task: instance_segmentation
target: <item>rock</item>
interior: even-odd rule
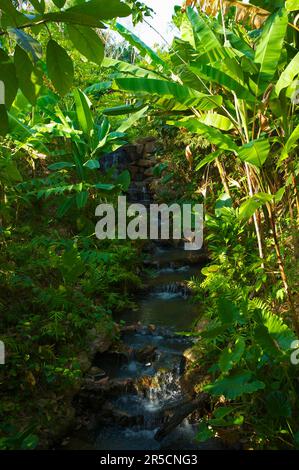
[[[199,357],[199,352],[198,354],[195,348],[190,348],[186,350],[185,350],[183,354],[183,355],[187,361],[193,363],[198,361]]]
[[[89,359],[88,354],[84,351],[80,353],[77,358],[82,372],[85,373],[90,369],[91,365],[91,363]]]
[[[93,380],[98,381],[106,377],[106,372],[102,369],[98,367],[94,366],[93,367],[92,366],[88,372],[88,376],[90,376]]]
[[[152,166],[151,168],[147,168],[144,172],[144,175],[148,177],[150,177],[154,175]]]
[[[140,350],[135,351],[135,356],[137,360],[138,361],[142,363],[147,363],[151,362],[155,359],[156,355],[156,347],[152,346],[148,345],[150,346],[146,346]]]
[[[138,160],[138,166],[142,167],[149,168],[155,165],[156,162],[152,159],[142,159]]]

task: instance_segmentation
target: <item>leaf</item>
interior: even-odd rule
[[[102,63],[104,56],[104,46],[100,38],[96,32],[91,28],[86,26],[72,25],[67,25],[67,31],[72,42],[75,48],[84,56],[90,61],[98,65]]]
[[[273,200],[273,196],[268,194],[269,193],[258,193],[253,196],[249,198],[240,206],[239,213],[239,218],[242,220],[248,220],[253,216],[257,209],[258,209],[268,202],[270,202]]]
[[[76,166],[73,163],[69,162],[58,162],[53,164],[52,164],[48,166],[48,169],[53,171],[58,170],[60,170],[66,168],[72,168]]]
[[[16,96],[18,88],[18,83],[15,66],[8,55],[4,51],[4,50],[0,48],[0,83],[3,82],[4,86],[4,93],[5,103],[0,103],[1,105],[5,104],[7,110],[9,110]]]
[[[117,32],[133,46],[137,48],[139,52],[142,57],[149,57],[150,61],[156,65],[159,65],[166,69],[167,67],[166,63],[148,46],[140,39],[133,33],[119,23],[116,23],[114,27]]]
[[[74,98],[76,107],[76,112],[79,124],[81,129],[86,135],[90,135],[94,128],[94,121],[92,113],[90,109],[91,103],[87,96],[79,89],[75,89],[73,93]]]
[[[45,9],[45,0],[30,0],[30,2],[34,7],[36,11],[42,14],[44,13]],[[54,2],[54,0],[52,1]],[[58,0],[55,0],[56,1]]]
[[[267,159],[270,151],[270,144],[268,139],[259,139],[248,142],[238,149],[238,154],[241,160],[245,162],[255,166],[261,168]]]
[[[131,183],[131,176],[128,170],[124,170],[117,178],[116,183],[122,186],[123,191],[127,191]]]
[[[196,441],[197,440],[200,442],[204,442],[213,437],[214,437],[214,433],[205,423],[201,422],[199,425],[198,429],[198,433],[196,437]]]
[[[97,189],[99,189],[105,191],[111,191],[111,190],[115,189],[115,185],[111,184],[102,183],[98,183],[93,186]]]
[[[55,40],[51,39],[47,45],[47,67],[49,76],[56,90],[63,96],[67,94],[73,84],[74,74],[73,62],[65,50]]]
[[[8,32],[9,34],[17,43],[23,50],[30,54],[32,58],[35,62],[42,58],[42,47],[40,43],[35,39],[33,37],[26,33],[22,30],[15,28],[8,28]]]
[[[269,334],[276,342],[283,351],[287,352],[291,349],[291,344],[296,338],[294,333],[283,321],[280,317],[272,312],[267,312],[260,309],[258,318],[260,323],[264,325],[267,329]]]
[[[214,152],[213,152],[208,155],[201,160],[197,165],[195,169],[196,172],[204,166],[212,162],[222,154],[221,150],[219,150]]]
[[[205,79],[205,80],[214,82],[222,86],[229,91],[234,91],[238,98],[253,102],[255,98],[248,89],[246,84],[240,79],[238,80],[234,78],[229,74],[221,70],[221,64],[214,63],[212,67],[210,64],[205,64],[198,62],[192,62],[190,68],[191,71]]]
[[[73,196],[69,196],[65,198],[62,204],[58,207],[57,212],[57,216],[58,218],[62,218],[70,209],[73,206],[75,199]]]
[[[286,159],[296,146],[297,142],[299,138],[299,124],[298,124],[285,144],[285,145],[282,152],[278,162],[278,166]]]
[[[218,310],[218,314],[221,321],[223,325],[230,325],[237,322],[241,318],[241,314],[239,309],[236,304],[235,304],[231,301],[228,299],[222,297],[218,299],[218,307],[217,305]]]
[[[222,102],[222,98],[217,95],[212,95],[210,96],[188,87],[177,83],[164,80],[149,79],[143,78],[118,78],[114,81],[120,89],[133,92],[134,93],[144,93],[161,96],[172,97],[178,102],[185,105],[187,107],[198,107],[199,109],[206,110],[221,106]]]
[[[203,389],[214,396],[219,396],[223,395],[227,398],[233,400],[245,394],[252,393],[265,388],[265,384],[261,381],[254,379],[252,372],[248,371],[239,371],[232,373],[229,377],[223,378],[219,378],[212,384],[206,385]]]
[[[64,4],[65,6],[66,0],[52,0],[55,5],[59,8],[63,8]]]
[[[39,442],[39,438],[35,435],[31,434],[27,436],[26,436],[22,442],[21,444],[21,448],[22,450],[31,449],[35,449],[37,446]]]
[[[277,390],[272,392],[267,396],[266,401],[266,407],[268,412],[270,416],[275,418],[284,417],[289,418],[292,414],[292,409],[291,404],[286,394],[282,392]]]
[[[78,209],[82,209],[86,204],[87,203],[89,194],[88,191],[83,191],[76,194],[76,202]]]
[[[226,118],[228,117],[213,112],[209,112],[209,113],[202,115],[199,119],[199,121],[208,126],[211,126],[223,131],[228,131],[232,129],[233,125],[229,118]]]
[[[221,352],[218,363],[220,368],[222,372],[227,372],[231,369],[239,362],[242,357],[245,350],[245,342],[242,336],[236,339],[235,346],[234,348],[228,347]]]
[[[86,162],[85,162],[83,166],[87,168],[92,170],[97,169],[101,168],[100,167],[100,164],[98,160],[92,159],[91,159]]]
[[[20,89],[24,95],[33,106],[36,104],[36,100],[42,84],[41,80],[41,76],[36,74],[32,63],[26,52],[22,48],[17,45],[15,49],[14,56],[14,62],[16,69]]]
[[[178,127],[183,127],[187,128],[191,132],[196,133],[204,136],[210,143],[215,145],[221,149],[226,150],[230,150],[235,152],[239,149],[231,137],[223,133],[219,130],[202,123],[198,119],[194,118],[186,118],[179,121],[169,121],[169,123]]]
[[[0,103],[0,136],[4,136],[3,137],[8,133],[9,129],[9,123],[7,111],[5,105]]]
[[[298,2],[298,0],[286,0],[285,6],[287,10],[287,11],[292,12],[290,11],[295,11],[299,9]]]
[[[299,73],[299,51],[281,74],[279,79],[275,87],[276,94],[279,95],[282,89],[287,88],[287,87],[291,85],[294,79]]]
[[[125,17],[131,14],[131,9],[127,5],[122,2],[118,0],[91,0],[86,2],[80,3],[66,10],[65,11],[66,16],[72,15],[78,18],[78,24],[81,24],[80,17],[89,16],[97,19],[98,20],[106,20],[113,19],[119,17]]]
[[[132,128],[133,125],[138,121],[145,115],[149,108],[149,106],[146,106],[141,109],[142,110],[135,112],[137,113],[132,114],[121,124],[117,130],[117,132],[124,132],[131,128]]]
[[[288,23],[288,16],[286,10],[283,8],[269,16],[264,26],[259,40],[257,44],[254,62],[260,65],[260,69],[258,78],[257,85],[261,92],[264,92],[275,75],[281,54]]]
[[[193,29],[196,48],[201,55],[206,54],[208,55],[210,63],[214,61],[220,60],[227,57],[227,53],[225,49],[218,40],[217,38],[204,19],[194,11],[194,9],[188,6],[187,11],[187,15]]]

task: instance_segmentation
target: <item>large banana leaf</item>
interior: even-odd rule
[[[92,113],[90,109],[91,103],[87,96],[80,90],[76,89],[73,94],[75,102],[76,108],[76,112],[79,124],[82,130],[86,135],[90,135],[94,127],[94,122]]]
[[[231,137],[223,133],[219,130],[215,128],[209,126],[201,122],[195,118],[186,118],[179,121],[169,121],[168,123],[177,127],[186,128],[191,132],[199,134],[204,136],[211,144],[216,145],[219,149],[228,150],[235,152],[237,152],[238,148]]]
[[[201,54],[207,54],[209,58],[210,63],[216,61],[221,60],[228,56],[227,52],[218,39],[205,20],[199,15],[189,6],[187,9],[187,15],[190,22],[192,26],[194,34],[194,39],[197,51]]]
[[[240,82],[233,78],[228,74],[217,67],[221,67],[221,64],[214,63],[213,65],[208,65],[202,64],[199,62],[191,65],[190,70],[197,74],[206,80],[214,82],[222,86],[230,91],[234,91],[237,97],[241,99],[245,99],[249,101],[254,101],[255,98],[253,96],[249,91],[246,84],[240,80]]]
[[[279,95],[282,89],[286,88],[291,84],[295,77],[295,76],[299,74],[299,52],[298,52],[288,65],[284,71],[282,73],[276,85],[275,90],[277,94],[278,95]],[[299,1],[298,3],[298,9],[299,7]]]
[[[292,151],[296,144],[299,139],[299,125],[296,126],[298,127],[296,127],[287,141],[284,147],[281,155],[278,162],[278,166],[288,157],[291,151]]]
[[[142,57],[149,57],[151,63],[162,66],[163,68],[167,69],[167,65],[156,53],[139,38],[137,36],[122,25],[117,22],[114,27],[117,32],[133,46],[137,48]]]
[[[160,78],[159,72],[155,71],[147,70],[146,68],[137,66],[120,60],[109,58],[105,58],[102,63],[101,66],[105,68],[112,68],[121,73],[121,75],[127,74],[135,77],[154,78]]]
[[[245,144],[238,149],[238,153],[241,160],[245,162],[260,168],[262,167],[268,157],[270,150],[270,144],[268,139],[258,139]]]
[[[149,107],[147,105],[140,110],[135,113],[131,114],[120,126],[117,130],[117,132],[124,132],[128,130],[130,128],[139,120],[145,115],[148,110]]]
[[[122,78],[124,79],[116,78],[115,82],[118,88],[135,93],[144,93],[164,97],[174,98],[179,103],[191,108],[195,107],[202,110],[208,110],[213,109],[222,105],[222,97],[217,95],[207,95],[191,88],[172,82],[164,80],[147,79],[139,78]]]
[[[260,38],[257,45],[255,56],[255,63],[260,65],[260,70],[257,83],[260,91],[262,94],[264,92],[275,75],[281,54],[288,23],[288,16],[285,9],[280,9],[274,13],[267,19]]]

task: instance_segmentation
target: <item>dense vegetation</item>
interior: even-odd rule
[[[212,262],[189,283],[196,297],[205,307],[193,334],[201,336],[194,351],[204,373],[196,391],[210,393],[211,407],[200,426],[199,441],[230,432],[239,434],[249,448],[295,448],[299,446],[297,366],[290,362],[293,342],[299,334],[299,314],[296,299],[296,274],[298,267],[298,179],[297,143],[299,136],[298,104],[299,42],[298,0],[256,1],[245,7],[236,2],[210,2],[209,10],[201,11],[201,2],[186,2],[186,8],[176,7],[173,19],[179,33],[167,50],[154,51],[114,19],[132,14],[135,23],[152,12],[138,1],[64,0],[19,2],[0,0],[1,18],[0,78],[5,88],[5,104],[0,104],[0,149],[1,339],[7,347],[7,363],[1,370],[0,412],[1,428],[0,448],[32,448],[64,415],[68,392],[76,387],[84,370],[80,354],[92,336],[98,334],[113,339],[119,335],[111,313],[131,305],[130,292],[139,286],[140,243],[107,240],[99,245],[94,235],[94,208],[101,201],[114,201],[130,184],[130,175],[125,171],[115,179],[112,172],[100,172],[101,156],[147,131],[163,141],[163,162],[156,167],[162,183],[157,191],[161,201],[192,201],[205,203],[205,242]],[[124,37],[123,48],[113,47],[104,24]]]

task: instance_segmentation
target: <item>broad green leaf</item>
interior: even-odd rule
[[[229,74],[219,68],[217,63],[210,65],[203,64],[199,62],[191,63],[190,70],[197,74],[201,77],[208,81],[214,82],[222,86],[229,91],[234,91],[237,97],[241,99],[245,99],[249,101],[254,101],[255,98],[249,91],[246,84],[240,80],[238,81]],[[221,67],[221,64],[218,65]]]
[[[5,104],[6,108],[9,110],[16,96],[18,88],[18,83],[15,66],[8,55],[4,51],[3,49],[0,49],[0,84],[2,81],[1,88],[1,99],[3,98],[2,94],[4,94],[5,103],[0,103],[1,104]]]
[[[181,85],[177,83],[164,80],[160,80],[141,78],[122,78],[124,79],[117,78],[115,81],[117,85],[120,89],[135,93],[143,93],[173,98],[178,102],[188,107],[196,107],[203,110],[209,110],[222,105],[222,98],[217,95],[208,95],[204,94],[186,86]]]
[[[275,341],[283,351],[287,352],[291,349],[291,344],[296,338],[294,333],[283,321],[280,317],[272,312],[268,311],[260,310],[258,314],[258,321],[264,325],[267,329],[269,334]]]
[[[148,57],[153,64],[162,66],[163,68],[167,68],[166,64],[156,53],[140,39],[137,36],[122,25],[117,22],[114,27],[117,32],[123,37],[133,46],[137,48],[141,56],[145,58]]]
[[[73,93],[76,108],[76,112],[79,124],[82,130],[86,135],[90,135],[94,128],[94,121],[92,113],[90,109],[91,103],[87,96],[79,89],[75,89]]]
[[[121,124],[117,130],[117,132],[121,132],[122,133],[128,130],[129,129],[147,113],[149,107],[147,106],[145,107],[144,107],[139,111],[135,112],[137,113],[132,114]]]
[[[209,126],[201,122],[195,118],[185,118],[179,121],[169,121],[170,124],[183,128],[183,127],[187,128],[191,132],[196,133],[204,136],[211,144],[216,145],[219,149],[228,150],[232,151],[237,152],[238,148],[231,137],[223,133],[219,130],[215,128]]]
[[[8,133],[9,129],[9,123],[7,111],[5,105],[0,103],[0,136],[4,136]]]
[[[187,15],[190,22],[193,28],[194,33],[194,37],[197,50],[200,54],[207,54],[209,58],[210,63],[213,63],[215,61],[224,59],[227,55],[225,48],[221,44],[207,23],[208,22],[195,12],[193,8],[189,7],[187,9]]]
[[[288,159],[289,154],[296,148],[298,139],[299,139],[299,124],[298,124],[287,141],[284,147],[278,162],[278,167],[287,157]]]
[[[88,191],[83,191],[76,194],[76,202],[78,209],[82,209],[86,204],[87,203],[89,194]]]
[[[16,70],[19,83],[19,87],[24,95],[33,106],[36,104],[36,100],[42,84],[42,82],[40,74],[36,74],[34,67],[30,59],[27,54],[22,48],[17,45],[15,49],[14,56],[14,62]]]
[[[201,422],[200,423],[198,429],[198,433],[196,437],[196,438],[198,441],[199,442],[204,442],[213,437],[214,437],[214,433],[213,430],[208,427],[205,423]]]
[[[147,68],[142,67],[119,60],[105,57],[102,63],[102,67],[107,68],[112,68],[119,72],[120,72],[122,78],[125,75],[142,78],[148,78],[159,79],[160,75],[154,71],[145,69]]]
[[[260,70],[257,83],[261,92],[264,92],[275,75],[281,54],[288,23],[288,16],[286,10],[283,8],[272,14],[267,20],[263,28],[262,33],[256,48],[255,59],[255,63],[260,65]]]
[[[112,85],[112,81],[107,81],[109,82],[105,82],[95,83],[85,89],[84,92],[86,94],[95,94],[104,92],[110,90]]]
[[[224,349],[220,355],[219,360],[219,366],[222,372],[227,372],[231,369],[239,362],[242,357],[245,350],[245,342],[243,337],[238,337],[236,340],[235,345],[232,347],[228,347]]]
[[[288,12],[289,10],[289,12],[299,10],[299,7],[298,0],[286,0],[285,6]]]
[[[83,166],[87,168],[92,170],[97,169],[101,168],[100,167],[100,164],[98,160],[92,159],[91,159],[86,162],[85,162]]]
[[[270,144],[268,139],[258,139],[245,144],[241,147],[239,147],[238,152],[239,158],[243,161],[259,168],[261,168],[267,159],[270,151]]]
[[[66,0],[52,0],[55,5],[59,8],[63,8],[64,4],[65,6]]]
[[[45,9],[45,0],[30,0],[30,2],[34,7],[36,11],[42,14],[44,13]],[[55,2],[60,0],[53,0],[54,4]]]
[[[230,300],[225,298],[219,298],[217,307],[218,309],[218,314],[221,321],[223,325],[230,325],[234,323],[239,321],[241,317],[241,313],[237,305]]]
[[[59,162],[52,164],[48,166],[48,168],[49,170],[54,171],[63,169],[68,168],[73,168],[76,166],[73,163],[69,162]]]
[[[74,25],[68,25],[67,29],[70,39],[77,50],[90,61],[95,63],[99,66],[102,62],[104,57],[104,46],[101,39],[95,31],[91,28],[86,26]]]
[[[292,413],[292,407],[287,395],[283,392],[277,390],[270,392],[266,399],[266,407],[268,411],[270,416],[278,418],[280,417],[287,418],[291,417]]]
[[[232,129],[233,125],[229,118],[225,116],[215,113],[210,112],[201,116],[201,117],[197,119],[204,124],[208,125],[206,126],[211,126],[223,131],[228,131]]]
[[[265,193],[258,193],[248,199],[240,206],[239,213],[239,218],[242,220],[248,220],[253,216],[257,209],[258,209],[268,202],[270,202],[273,200],[273,196],[269,194]]]
[[[275,90],[278,96],[280,94],[281,90],[290,86],[294,79],[299,73],[299,52],[298,52],[285,69],[280,76],[280,77],[275,87]],[[299,9],[299,4],[298,7]]]
[[[205,385],[204,390],[215,396],[219,396],[223,395],[227,398],[233,400],[245,394],[249,394],[265,388],[265,384],[261,381],[255,380],[251,372],[246,370],[247,371],[239,371],[232,374],[228,377],[222,378],[218,378],[213,384]]]
[[[23,31],[23,30],[15,28],[9,28],[8,30],[9,34],[17,43],[21,48],[29,54],[30,54],[33,60],[36,61],[42,58],[42,47],[38,41],[28,34]]]
[[[217,158],[221,155],[222,152],[218,150],[219,151],[213,152],[211,153],[202,159],[197,165],[195,169],[196,172],[206,165],[213,162]]]
[[[124,170],[117,178],[116,183],[122,186],[123,191],[127,191],[131,183],[131,178],[130,174],[128,170]]]
[[[110,191],[114,189],[115,189],[115,185],[111,184],[101,183],[99,183],[94,185],[95,188],[103,191]]]
[[[139,111],[143,108],[144,108],[144,103],[142,102],[138,102],[138,103],[130,105],[124,105],[116,106],[112,108],[107,108],[103,110],[103,114],[108,115],[113,115],[113,116],[117,115],[130,114]]]
[[[57,212],[57,216],[60,218],[62,218],[70,209],[74,204],[75,202],[75,197],[73,196],[67,196],[69,197],[65,197],[63,203],[58,207]]]
[[[62,96],[66,95],[69,91],[73,83],[74,75],[74,70],[73,63],[71,59],[65,50],[55,40],[51,39],[47,45],[47,67],[49,76],[55,88]]]
[[[89,0],[91,1],[82,2],[64,11],[68,14],[78,15],[78,21],[81,15],[83,16],[85,15],[93,17],[99,20],[106,20],[113,19],[119,17],[125,17],[131,14],[131,9],[127,5],[122,2],[118,0]],[[79,20],[78,24],[82,23]]]

